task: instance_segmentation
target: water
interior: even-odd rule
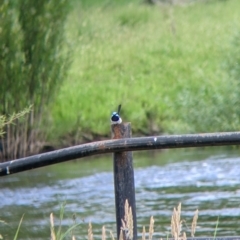
[[[217,236],[233,236],[240,235],[240,165],[239,148],[215,148],[195,149],[168,150],[161,152],[139,152],[134,154],[135,178],[137,213],[139,232],[143,225],[148,225],[150,216],[155,216],[155,238],[165,237],[169,235],[172,211],[181,201],[182,207],[183,230],[189,233],[195,209],[199,209],[199,216],[196,236],[204,236],[213,237],[218,217]],[[76,222],[81,223],[74,233],[81,239],[86,239],[88,222],[92,222],[95,239],[100,237],[102,224],[106,226],[107,230],[115,232],[115,217],[114,192],[112,166],[112,155],[98,157],[55,165],[0,178],[0,219],[5,221],[5,223],[0,222],[0,233],[7,239],[12,239],[23,213],[24,219],[21,227],[21,231],[18,239],[50,239],[50,231],[49,216],[52,211],[55,217],[55,224],[59,225],[60,204],[66,202],[63,224],[63,231],[73,223],[73,213],[77,217]]]

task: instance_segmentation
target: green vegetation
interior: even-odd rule
[[[216,239],[217,233],[219,222],[219,215],[216,223],[216,227],[214,233],[214,240]]]
[[[21,218],[17,229],[13,240],[17,240],[18,238],[19,231],[23,220],[24,215],[23,214],[22,218]]]
[[[60,218],[60,223],[58,227],[57,232],[55,231],[54,216],[52,212],[50,215],[50,223],[51,227],[50,228],[51,236],[51,240],[61,240],[66,239],[67,236],[71,235],[71,239],[73,240],[76,239],[74,235],[73,234],[73,230],[80,224],[74,224],[70,227],[64,232],[62,228],[62,223],[64,215],[64,211],[65,203],[63,203],[62,205],[61,203],[60,213],[59,220]],[[75,223],[75,219],[73,219],[74,221]]]
[[[18,238],[19,232],[21,227],[22,221],[23,223],[24,214],[23,214],[18,225],[17,229],[13,238],[13,240],[17,240]],[[0,223],[1,225],[5,225],[8,224],[4,221],[0,219]],[[4,239],[2,235],[1,234],[0,232],[0,239]]]
[[[72,0],[71,2],[64,0],[60,3],[56,0],[36,2],[23,0],[18,3],[9,0],[0,2],[1,23],[0,54],[1,85],[0,96],[1,100],[0,115],[21,111],[24,107],[33,104],[34,110],[24,122],[18,122],[7,131],[6,137],[14,140],[12,146],[4,142],[8,154],[13,153],[9,158],[13,158],[38,152],[47,139],[53,142],[63,136],[68,145],[85,139],[93,139],[98,136],[109,136],[109,116],[121,102],[123,120],[132,122],[133,134],[174,133],[184,133],[239,130],[240,126],[239,94],[240,62],[240,16],[238,11],[240,4],[239,0],[230,0],[226,1],[216,0],[197,1],[193,4],[177,5],[148,5],[141,0],[121,1]],[[74,50],[70,55],[69,47]],[[73,6],[72,11],[69,5]]]
[[[22,111],[18,113],[15,113],[10,116],[7,118],[6,116],[2,115],[0,115],[0,136],[1,138],[4,134],[4,127],[10,124],[13,124],[16,119],[19,119],[23,117],[31,111],[32,106],[31,106],[27,108],[26,108]]]
[[[50,139],[56,139],[60,136],[73,132],[90,133],[105,135],[109,133],[109,119],[111,111],[116,110],[118,103],[122,104],[122,120],[132,122],[133,132],[142,134],[155,132],[182,133],[238,130],[240,126],[239,93],[240,93],[239,78],[239,54],[236,54],[235,49],[240,49],[239,34],[240,28],[240,0],[222,1],[218,0],[200,1],[190,5],[162,5],[150,6],[140,1],[121,1],[117,3],[110,1],[95,1],[74,1],[74,9],[68,18],[66,34],[74,49],[73,62],[67,79],[62,86],[56,100],[48,111],[52,113],[51,131],[48,130]],[[232,72],[236,73],[233,77]]]
[[[5,0],[7,1],[0,1],[0,65],[1,76],[0,81],[1,86],[0,91],[0,98],[1,102],[0,109],[0,114],[5,116],[15,112],[20,112],[25,106],[33,105],[34,109],[24,121],[15,121],[15,125],[10,125],[5,129],[6,137],[2,142],[5,158],[15,158],[38,152],[38,150],[36,142],[44,139],[43,134],[39,131],[41,119],[46,120],[41,116],[45,113],[47,104],[53,99],[56,91],[62,82],[66,77],[67,70],[69,66],[69,61],[68,54],[64,52],[67,48],[64,39],[64,23],[69,12],[69,2],[65,0],[60,1],[56,0],[47,0],[39,1],[23,0],[19,1]]]

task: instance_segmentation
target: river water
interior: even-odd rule
[[[155,223],[155,238],[170,236],[170,225],[173,208],[182,202],[182,210],[183,230],[189,235],[192,220],[195,210],[199,209],[199,215],[196,236],[205,236],[212,237],[217,229],[217,236],[233,236],[240,235],[240,150],[236,148],[227,148],[211,147],[213,148],[189,149],[180,149],[149,152],[142,152],[134,153],[134,162],[138,231],[139,233],[143,225],[148,226],[150,217],[154,215]],[[80,239],[86,239],[89,221],[93,226],[94,239],[100,238],[102,224],[106,226],[107,232],[111,231],[116,234],[115,218],[114,193],[112,166],[112,154],[99,157],[87,158],[83,160],[68,162],[8,176],[0,178],[0,233],[6,239],[12,239],[22,215],[24,216],[18,239],[50,239],[50,230],[49,217],[50,213],[54,213],[56,227],[59,223],[60,205],[65,203],[64,216],[62,221],[63,231],[75,222],[81,223],[73,232]],[[72,220],[74,215],[76,219]]]

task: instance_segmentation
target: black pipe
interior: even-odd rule
[[[225,133],[213,133],[199,134],[177,135],[156,136],[148,137],[129,138],[112,140],[108,140],[90,143],[66,148],[50,152],[27,157],[2,163],[0,165],[0,176],[3,176],[23,171],[45,166],[83,157],[113,152],[146,150],[157,149],[177,148],[196,147],[212,146],[235,145],[240,145],[240,132],[227,132]]]

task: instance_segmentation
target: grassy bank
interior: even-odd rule
[[[62,87],[57,99],[51,107],[52,128],[48,130],[50,139],[75,131],[105,135],[109,133],[109,118],[112,110],[116,110],[118,104],[122,103],[122,118],[126,121],[131,121],[135,133],[165,132],[170,133],[221,131],[236,130],[240,128],[240,116],[238,95],[240,91],[237,81],[229,77],[229,60],[234,54],[234,47],[231,42],[236,32],[240,30],[240,0],[221,1],[217,0],[211,0],[184,6],[147,6],[140,1],[122,2],[117,4],[110,2],[94,3],[74,2],[74,10],[69,17],[67,25],[67,34],[71,45],[74,50],[73,55],[74,60],[69,72],[69,76]]]

